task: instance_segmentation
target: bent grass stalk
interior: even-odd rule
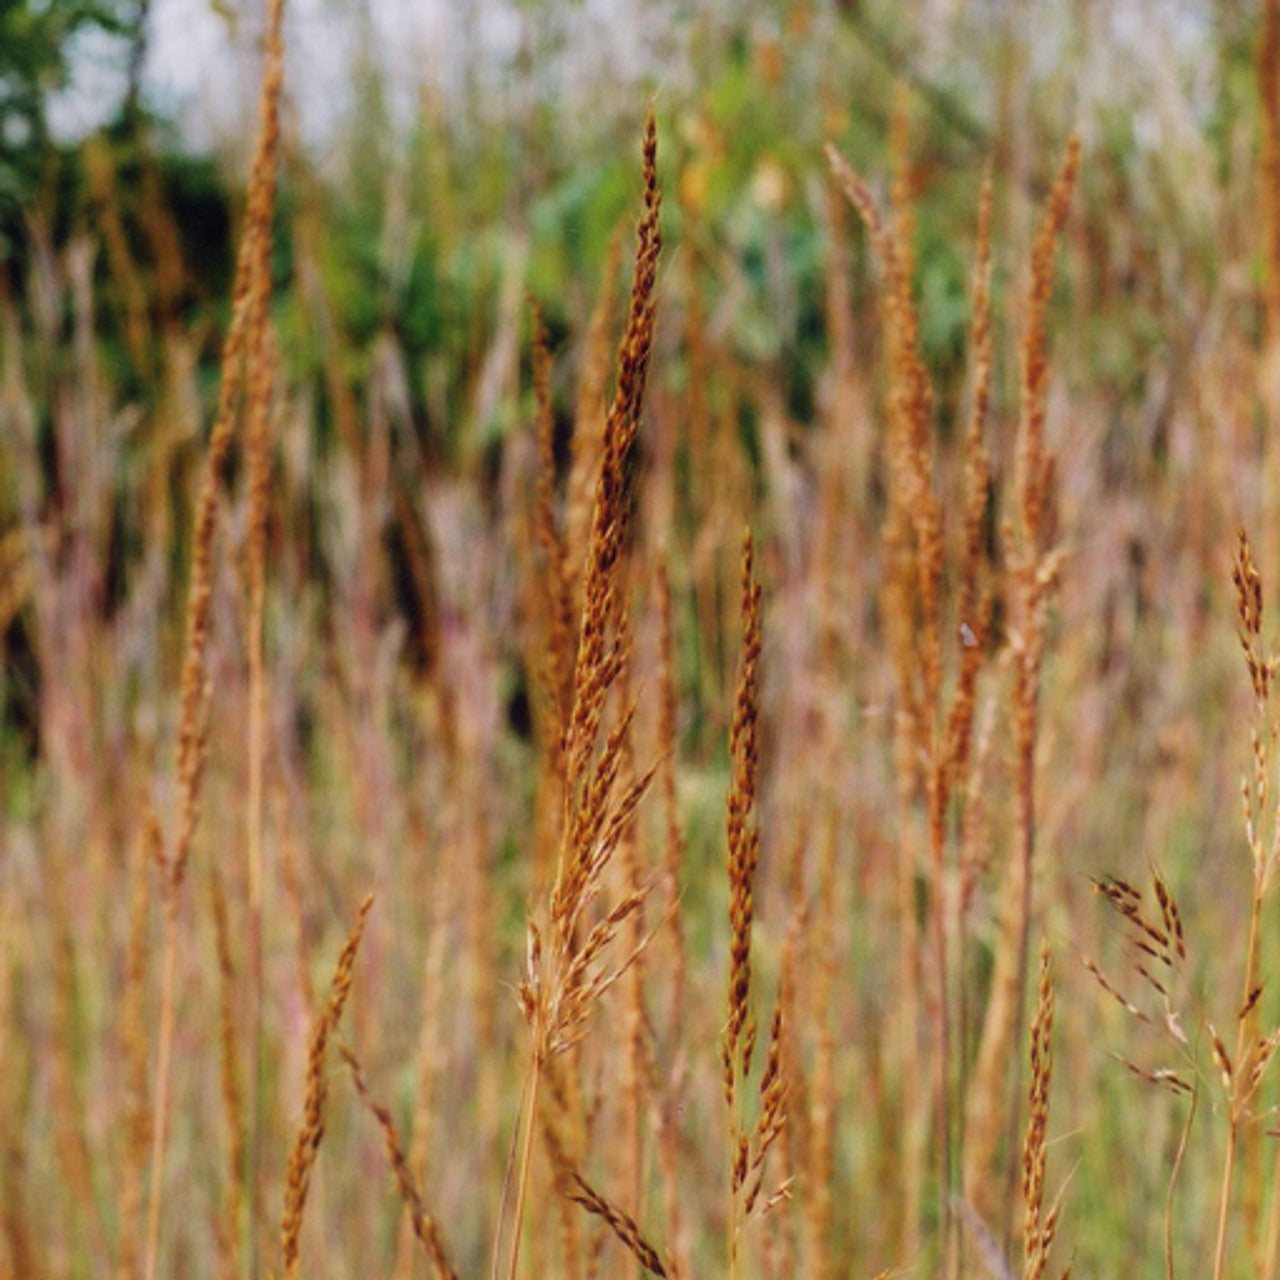
[[[458,1280],[438,1223],[426,1207],[425,1201],[415,1179],[389,1110],[372,1096],[355,1052],[345,1046],[340,1046],[340,1054],[348,1066],[355,1089],[361,1101],[374,1117],[382,1133],[389,1163],[406,1209],[414,1236],[418,1239],[439,1280]]]
[[[303,1122],[297,1133],[288,1161],[281,1228],[281,1255],[284,1280],[296,1280],[300,1266],[300,1237],[311,1177],[324,1131],[324,1114],[327,1091],[326,1064],[328,1045],[339,1024],[352,983],[355,964],[373,898],[371,893],[361,903],[354,926],[340,953],[330,987],[329,997],[314,1026],[308,1052]]]

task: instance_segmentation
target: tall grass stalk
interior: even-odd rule
[[[237,264],[232,321],[223,347],[221,392],[209,446],[193,532],[191,576],[186,616],[187,638],[183,662],[176,762],[179,788],[177,826],[161,868],[165,923],[162,964],[149,1207],[144,1264],[144,1280],[155,1280],[159,1263],[161,1214],[176,1013],[181,896],[199,812],[201,783],[207,750],[206,732],[211,693],[206,658],[212,591],[212,565],[220,492],[235,432],[237,404],[245,383],[261,377],[263,330],[270,291],[270,234],[275,205],[280,103],[283,84],[283,0],[273,0],[269,6],[259,109],[260,126],[251,173],[249,200]]]
[[[580,1042],[596,1003],[636,960],[638,947],[614,967],[608,963],[612,943],[626,922],[640,911],[649,886],[629,890],[593,925],[587,914],[603,892],[605,871],[623,839],[652,774],[627,781],[623,770],[634,714],[634,703],[624,704],[601,745],[602,726],[612,697],[624,688],[631,647],[622,573],[630,508],[624,479],[639,428],[655,318],[656,269],[660,246],[656,124],[650,114],[643,142],[644,211],[638,226],[628,320],[619,347],[617,388],[604,425],[582,589],[582,608],[570,704],[563,726],[564,780],[559,852],[545,916],[529,923],[528,962],[519,997],[531,1037],[515,1177],[515,1195],[505,1276],[516,1280],[544,1073]],[[560,1169],[561,1182],[575,1171]]]

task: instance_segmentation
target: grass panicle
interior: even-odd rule
[[[621,844],[654,772],[628,778],[624,770],[634,716],[634,702],[624,704],[601,744],[600,736],[610,696],[622,687],[633,648],[624,597],[624,566],[631,507],[624,476],[637,437],[655,320],[660,201],[656,164],[656,124],[650,115],[643,142],[643,212],[638,227],[628,319],[619,347],[616,393],[605,420],[590,531],[583,572],[582,609],[569,708],[564,723],[563,819],[560,825],[560,845],[545,919],[529,921],[526,973],[518,995],[531,1037],[506,1276],[516,1278],[543,1074],[551,1060],[565,1054],[581,1041],[595,1006],[636,960],[648,939],[633,944],[629,953],[613,966],[608,963],[615,937],[640,911],[650,888],[647,883],[631,886],[593,922],[587,917],[605,889],[604,873]]]
[[[786,1194],[784,1189],[760,1201],[765,1158],[784,1129],[787,1111],[787,1091],[783,1068],[783,1011],[780,1001],[772,1018],[765,1064],[760,1074],[758,1119],[753,1129],[744,1122],[744,1088],[751,1072],[757,1033],[752,987],[752,937],[755,914],[756,875],[760,856],[757,791],[760,762],[760,666],[762,650],[762,589],[754,574],[754,540],[748,528],[742,540],[740,601],[741,635],[737,686],[730,730],[731,779],[726,804],[726,833],[729,888],[730,949],[726,1025],[721,1037],[720,1062],[729,1133],[729,1177],[728,1256],[731,1277],[740,1274],[741,1233],[749,1220],[773,1207]]]

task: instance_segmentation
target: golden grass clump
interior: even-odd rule
[[[868,185],[830,145],[826,154],[837,181],[863,221],[885,275],[883,302],[889,375],[885,452],[889,486],[883,541],[886,565],[882,608],[895,676],[895,763],[898,805],[899,1055],[903,1141],[903,1211],[908,1254],[918,1247],[927,1159],[932,1159],[943,1193],[944,1274],[960,1274],[960,1190],[982,1216],[995,1206],[991,1166],[1005,1134],[1012,1168],[1016,1114],[1007,1105],[1006,1070],[1020,1015],[1032,901],[1030,851],[1034,843],[1034,781],[1030,769],[1036,735],[1034,706],[1045,640],[1045,599],[1058,570],[1060,552],[1048,547],[1043,517],[1053,469],[1042,439],[1048,378],[1046,312],[1052,286],[1053,259],[1078,164],[1078,145],[1072,141],[1032,253],[1030,298],[1023,340],[1023,387],[1015,482],[1023,542],[1005,537],[1010,610],[1009,659],[1017,671],[1013,696],[1023,853],[1012,877],[1008,920],[985,1010],[972,1001],[967,978],[967,912],[986,856],[980,848],[983,756],[973,754],[979,679],[987,662],[995,591],[985,559],[991,465],[985,440],[992,387],[990,178],[980,194],[970,333],[972,404],[961,447],[958,539],[949,555],[947,513],[938,495],[933,392],[920,351],[920,321],[913,295],[905,120],[896,127],[893,222],[886,222]],[[970,1073],[967,1046],[974,1014],[983,1014],[977,1062]],[[922,857],[928,894],[923,914],[917,900]],[[924,1054],[929,1070],[914,1068]],[[923,804],[924,832],[916,819]]]

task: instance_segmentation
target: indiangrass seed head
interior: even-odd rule
[[[732,1103],[736,1076],[748,1073],[755,1038],[750,1016],[751,936],[754,907],[754,879],[759,853],[759,832],[753,820],[759,759],[759,667],[761,648],[761,589],[754,576],[753,543],[749,529],[743,537],[741,579],[742,650],[739,661],[738,685],[730,732],[731,780],[727,803],[727,832],[731,931],[728,1018],[723,1045],[725,1096]]]

